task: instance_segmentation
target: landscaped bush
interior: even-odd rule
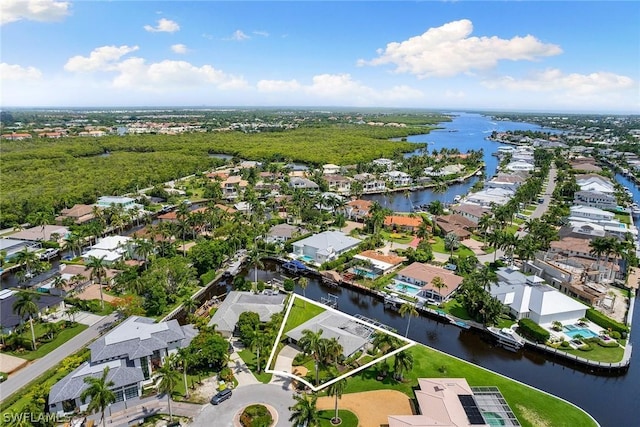
[[[256,404],[248,407],[244,410],[240,417],[240,424],[244,427],[269,427],[274,422],[269,411],[264,405]]]
[[[221,372],[220,370],[219,377],[226,382],[232,382],[234,377],[233,372],[230,367],[226,367],[221,370]]]
[[[551,334],[546,330],[530,319],[521,319],[518,323],[519,327],[517,332],[539,343],[543,343],[549,340]]]
[[[203,285],[205,285],[213,281],[215,278],[217,272],[215,270],[211,270],[206,273],[205,273],[200,276],[200,280]]]
[[[620,339],[621,337],[621,333],[617,331],[611,331],[608,335],[612,338],[616,340]]]
[[[301,366],[308,362],[308,361],[312,359],[310,355],[306,355],[302,353],[298,353],[294,358],[293,361],[293,365],[296,366]]]
[[[608,330],[615,331],[622,333],[627,333],[629,329],[627,326],[608,317],[600,312],[592,308],[587,310],[586,314],[586,318],[595,323],[601,327]]]
[[[570,343],[567,341],[562,341],[560,345],[563,348],[568,348],[570,347]]]
[[[619,345],[617,341],[613,339],[606,341],[605,341],[601,339],[597,339],[596,343],[601,347],[612,348],[618,347]]]
[[[288,292],[292,292],[295,288],[295,282],[293,279],[289,278],[285,278],[283,285],[284,289]]]

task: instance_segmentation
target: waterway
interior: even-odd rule
[[[450,114],[454,119],[450,122],[439,123],[440,128],[427,134],[414,135],[407,137],[407,142],[426,143],[428,152],[445,148],[456,148],[463,154],[471,150],[483,150],[483,159],[485,163],[485,173],[488,178],[495,175],[499,161],[497,157],[491,155],[503,144],[486,139],[494,131],[498,132],[515,131],[538,131],[556,133],[561,131],[543,127],[530,123],[507,121],[495,121],[490,117],[475,113],[456,112]],[[436,200],[446,203],[452,203],[456,195],[464,196],[481,177],[474,177],[462,183],[449,186],[445,192],[438,193],[430,189],[415,191],[406,194],[401,192],[363,196],[363,199],[377,201],[383,206],[398,212],[412,212],[415,206],[424,205]],[[419,149],[405,155],[409,156],[423,154],[423,150]]]

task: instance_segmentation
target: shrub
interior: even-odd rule
[[[562,341],[560,345],[562,348],[566,348],[570,347],[570,343],[567,341]]]
[[[548,341],[550,337],[550,333],[546,330],[530,319],[524,319],[519,320],[518,325],[519,325],[518,332],[527,337],[537,342],[542,343]]]
[[[272,424],[273,420],[269,411],[264,405],[256,404],[248,407],[243,411],[240,417],[240,424],[244,427],[268,427]]]
[[[592,345],[588,343],[584,342],[583,345],[579,346],[578,349],[585,352],[592,351],[593,349]]]
[[[299,366],[303,365],[309,361],[311,357],[310,355],[306,355],[302,353],[298,353],[294,358],[293,363],[294,366]]]
[[[605,315],[594,309],[591,308],[586,311],[586,318],[600,326],[605,329],[622,333],[627,333],[629,329],[627,326],[610,318]]]
[[[233,372],[229,367],[225,367],[220,371],[219,376],[220,378],[226,382],[232,382],[234,377]]]
[[[618,347],[619,345],[617,341],[612,339],[612,340],[605,341],[601,339],[598,339],[596,343],[601,347],[612,348]]]
[[[295,288],[295,282],[293,279],[289,278],[285,278],[283,285],[284,289],[288,292],[292,292]]]
[[[620,339],[622,335],[621,334],[620,332],[616,331],[611,331],[609,334],[610,337],[616,340]]]

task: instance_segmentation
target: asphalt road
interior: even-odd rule
[[[189,426],[198,427],[225,426],[233,426],[234,417],[245,407],[251,404],[258,403],[263,403],[271,406],[278,412],[278,422],[274,426],[281,427],[288,427],[292,425],[288,420],[291,414],[288,408],[295,403],[293,398],[294,392],[281,386],[272,384],[254,384],[240,387],[234,390],[231,398],[217,405],[208,404],[193,421]]]
[[[556,186],[555,180],[557,175],[557,169],[553,165],[549,172],[548,179],[548,184],[547,189],[543,195],[544,201],[538,205],[534,211],[530,216],[531,219],[540,218],[548,209],[551,202],[552,196]]]
[[[57,365],[65,358],[74,353],[101,335],[102,332],[107,330],[116,320],[117,313],[112,313],[88,328],[42,358],[37,360],[14,374],[10,375],[8,379],[0,385],[0,400],[1,402],[48,370]]]

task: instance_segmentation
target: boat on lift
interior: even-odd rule
[[[499,345],[508,350],[515,352],[521,349],[525,345],[525,340],[517,334],[514,330],[509,328],[505,328],[487,327],[487,330],[496,338]]]

